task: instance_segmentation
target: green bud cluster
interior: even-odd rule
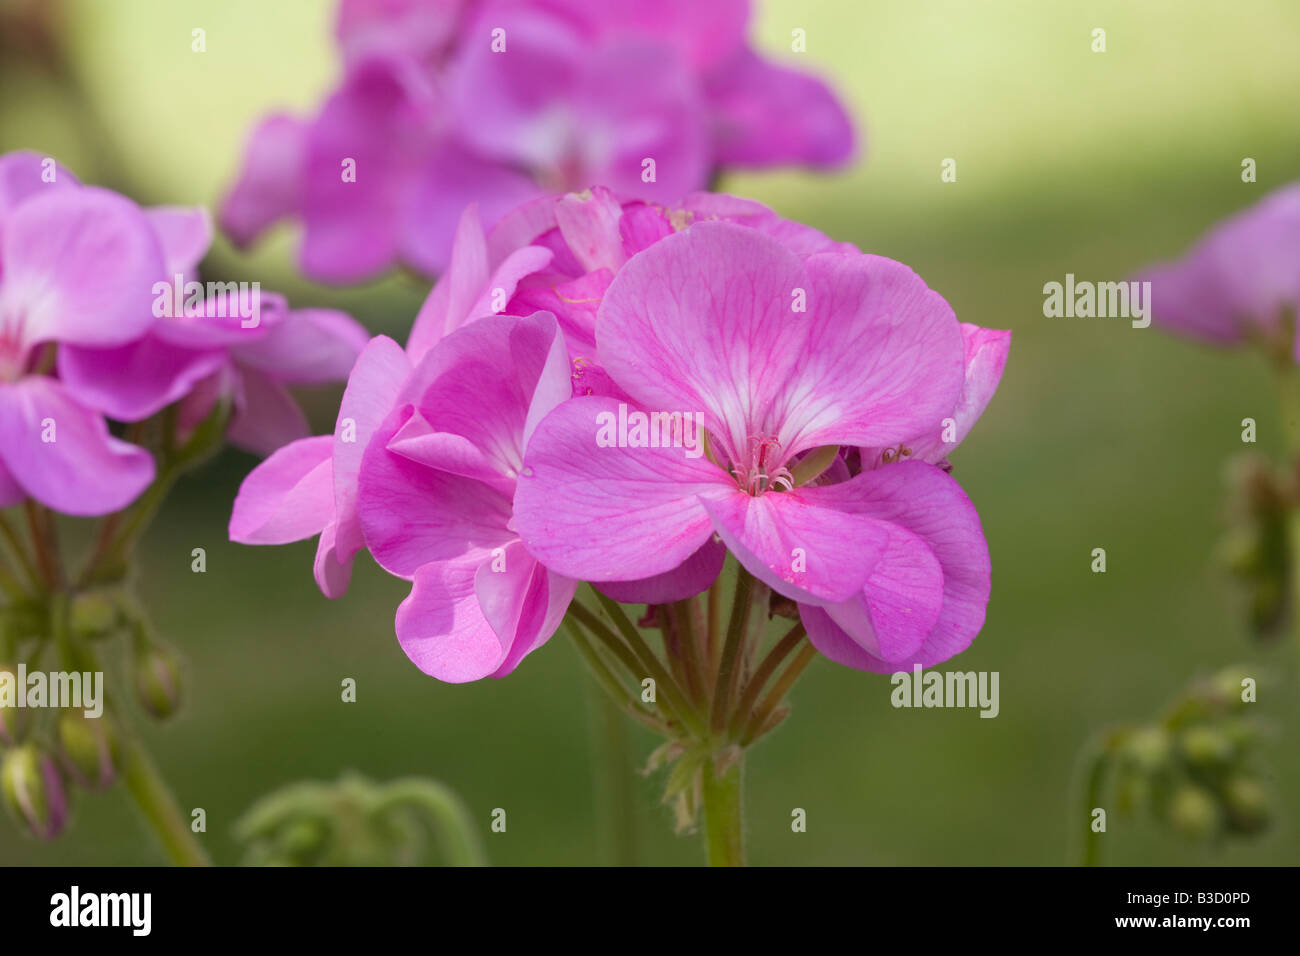
[[[236,823],[235,837],[246,846],[245,864],[267,866],[358,866],[479,865],[484,861],[474,826],[459,798],[443,784],[414,777],[380,785],[356,774],[347,774],[335,783],[305,782],[292,784],[261,799]]]
[[[1262,727],[1248,712],[1254,701],[1254,681],[1245,670],[1233,667],[1194,683],[1158,722],[1114,734],[1104,756],[1114,776],[1117,809],[1126,814],[1145,809],[1153,819],[1184,839],[1206,843],[1260,832],[1268,827],[1273,817],[1272,803],[1254,760]]]

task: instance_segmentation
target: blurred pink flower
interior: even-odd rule
[[[0,475],[0,506],[14,505],[29,497],[65,514],[102,515],[124,508],[152,482],[156,468],[148,452],[111,436],[104,416],[128,423],[145,419],[175,403],[181,437],[206,417],[218,399],[229,399],[235,407],[227,438],[250,450],[267,453],[309,432],[306,420],[284,386],[344,380],[367,336],[363,328],[343,313],[318,309],[289,311],[282,297],[261,291],[258,283],[196,285],[196,270],[213,237],[208,216],[202,209],[165,207],[143,210],[119,194],[80,184],[73,175],[35,152],[0,155]]]
[[[136,497],[154,478],[154,464],[148,452],[110,436],[104,417],[51,374],[57,350],[74,346],[111,347],[143,335],[152,322],[150,286],[163,274],[162,251],[148,220],[132,202],[105,190],[81,186],[70,174],[33,153],[19,152],[0,156],[0,507],[14,505],[29,497],[66,514],[95,515],[119,510]]]
[[[287,216],[302,221],[301,268],[313,278],[346,283],[370,277],[400,261],[426,273],[440,272],[448,262],[457,221],[468,202],[477,201],[488,225],[528,198],[600,183],[629,196],[668,201],[705,186],[722,167],[803,164],[821,168],[842,164],[853,153],[853,131],[844,109],[825,85],[810,76],[769,63],[754,53],[745,37],[750,12],[747,0],[610,0],[597,4],[579,0],[348,0],[340,6],[337,35],[343,55],[343,80],[316,115],[305,120],[278,113],[265,119],[252,134],[240,175],[221,211],[221,226],[241,245],[251,242],[272,223]]]
[[[1150,267],[1137,277],[1151,282],[1152,320],[1170,330],[1219,345],[1236,344],[1254,333],[1274,337],[1291,334],[1300,304],[1300,182],[1276,191],[1214,227],[1180,259]],[[1295,342],[1295,357],[1300,362],[1300,341]]]

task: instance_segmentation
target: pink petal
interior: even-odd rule
[[[982,627],[990,592],[990,558],[977,513],[961,488],[943,470],[921,462],[900,462],[862,473],[851,481],[857,493],[842,495],[846,507],[858,507],[862,513],[899,525],[924,540],[939,561],[943,574],[944,596],[940,614],[921,648],[909,657],[885,660],[858,644],[818,608],[801,607],[801,614],[809,630],[810,640],[827,656],[851,667],[882,673],[909,670],[915,662],[927,667],[946,660],[966,649]]]
[[[706,71],[729,59],[743,44],[750,13],[748,0],[620,0],[594,4],[587,0],[541,0],[540,5],[554,10],[581,26],[583,31],[594,38],[632,36],[649,38],[677,49],[697,70]]]
[[[331,460],[332,439],[328,436],[316,436],[295,441],[277,450],[257,466],[243,481],[235,501],[228,529],[230,540],[244,544],[282,544],[311,537],[320,533],[331,522],[334,513]]]
[[[32,376],[0,386],[0,457],[10,477],[32,497],[55,510],[70,515],[101,515],[121,510],[138,496],[154,479],[154,463],[148,452],[110,436],[104,418],[75,402],[58,381],[45,377]]]
[[[184,397],[203,379],[217,371],[227,360],[225,353],[218,350],[195,350],[176,346],[153,334],[147,334],[134,342],[111,348],[62,347],[58,354],[58,370],[65,387],[79,401],[120,421],[132,422],[143,420]]]
[[[401,54],[419,59],[435,57],[454,36],[465,0],[347,0],[343,0],[338,9],[335,33],[347,61],[354,61],[377,51]]]
[[[377,335],[360,353],[350,375],[340,406],[333,437],[333,460],[337,545],[341,560],[348,560],[364,546],[357,506],[358,477],[364,452],[374,432],[393,409],[411,368],[404,352],[392,339]]]
[[[860,592],[878,561],[886,552],[891,535],[885,523],[840,511],[836,497],[827,491],[835,486],[800,488],[787,492],[773,492],[752,496],[733,488],[731,493],[702,502],[725,545],[751,574],[768,584],[774,591],[797,601],[819,605],[843,602]]]
[[[433,145],[416,174],[400,225],[401,233],[400,245],[403,258],[419,270],[430,275],[443,272],[452,254],[452,236],[459,217],[470,202],[478,202],[483,222],[491,224],[520,204],[536,198],[542,190],[520,169],[473,152],[463,144],[449,138]],[[501,259],[489,259],[495,265]]]
[[[60,165],[54,162],[47,170],[45,163],[48,158],[34,151],[20,150],[0,155],[0,238],[2,238],[5,222],[18,205],[29,198],[45,191],[80,186],[78,179]],[[46,178],[52,175],[53,179],[47,183]]]
[[[520,615],[520,622],[506,658],[491,676],[497,678],[504,677],[514,670],[523,657],[544,645],[559,627],[575,594],[578,582],[549,571],[540,564],[535,564],[533,580]]]
[[[4,286],[0,298],[0,323],[12,329],[16,325],[23,345],[47,341],[96,346],[117,345],[141,336],[152,324],[153,284],[162,278],[164,269],[161,249],[147,219],[135,205],[114,193],[90,188],[51,190],[24,201],[7,220],[3,237]]]
[[[450,267],[435,286],[419,312],[408,340],[407,351],[415,363],[441,338],[475,318],[502,311],[495,307],[497,300],[504,304],[510,302],[520,281],[546,267],[553,255],[548,249],[528,245],[507,255],[488,277],[488,254],[475,205],[465,209],[459,224]]]
[[[337,549],[336,542],[337,525],[332,521],[323,528],[319,541],[313,568],[315,580],[325,597],[335,599],[342,596],[346,591],[350,582],[353,560],[351,556],[344,557]]]
[[[219,215],[221,227],[238,246],[246,246],[277,219],[298,214],[301,210],[301,187],[306,160],[308,125],[305,121],[283,114],[268,116],[252,133],[247,146],[239,179],[223,203]]]
[[[766,166],[782,164],[802,164],[818,167],[835,167],[850,161],[854,151],[853,126],[844,108],[825,83],[807,74],[767,62],[746,49],[713,74],[708,81],[708,97],[714,113],[714,153],[717,163],[732,166]]]
[[[502,476],[514,478],[522,464],[523,449],[532,428],[549,410],[571,395],[568,358],[553,315],[541,312],[528,317],[490,316],[455,331],[430,351],[414,370],[403,393],[406,400],[415,402],[434,431],[465,437]],[[435,442],[425,448],[431,454],[438,447],[454,450],[444,442]],[[448,460],[445,467],[459,469]],[[435,467],[445,466],[430,460]]]
[[[373,435],[365,451],[359,475],[358,509],[366,545],[378,563],[392,574],[409,579],[421,565],[463,558],[481,560],[495,547],[503,546],[516,536],[506,529],[510,519],[510,499],[486,484],[426,467],[389,450],[388,444],[415,411],[408,405],[395,409]]]
[[[807,448],[831,444],[884,444],[909,438],[952,407],[962,384],[962,339],[951,309],[904,265],[880,257],[829,254],[800,259],[759,231],[723,222],[703,222],[667,238],[631,259],[615,277],[601,305],[597,327],[598,359],[621,386],[649,408],[703,409],[708,430],[724,441],[733,461],[745,460],[753,436],[776,439],[785,457]],[[806,297],[807,312],[793,311],[800,289]],[[880,441],[858,442],[863,435],[882,436]]]
[[[607,188],[597,187],[583,194],[567,194],[556,203],[556,217],[561,234],[586,273],[604,269],[611,273],[617,271],[627,259],[620,230],[623,209]]]
[[[698,498],[723,494],[735,483],[707,458],[689,458],[682,447],[641,448],[601,447],[597,442],[600,413],[617,415],[618,403],[613,399],[591,396],[564,402],[542,420],[529,443],[514,500],[514,522],[526,546],[544,565],[560,574],[588,581],[618,581],[652,577],[676,569],[711,536],[711,523]]]
[[[942,568],[937,558],[923,539],[896,525],[891,527],[889,542],[859,595],[841,604],[828,605],[825,609],[831,619],[857,643],[879,657],[888,660],[907,659],[919,651],[938,620],[943,603],[944,583]]]
[[[939,465],[965,439],[991,400],[1000,382],[1009,351],[1012,332],[987,329],[963,322],[961,329],[965,344],[965,377],[962,391],[954,409],[924,432],[907,442],[913,459]],[[880,463],[885,448],[863,449],[863,462]],[[946,424],[951,417],[953,441],[945,442]]]
[[[188,277],[195,271],[211,245],[213,237],[213,227],[210,215],[204,207],[161,206],[149,208],[144,211],[157,236],[163,252],[166,277],[171,278],[178,274]]]
[[[233,349],[233,356],[241,365],[258,369],[280,382],[294,384],[320,384],[345,380],[370,337],[366,329],[344,312],[328,309],[300,309],[289,312],[285,320],[276,325],[262,338]]]
[[[534,310],[545,310],[555,315],[561,327],[569,354],[575,359],[582,358],[590,362],[596,353],[595,331],[597,310],[613,275],[605,268],[572,280],[567,280],[557,274],[551,273],[531,277],[516,293],[510,304],[511,310],[522,313]]]
[[[293,398],[281,384],[253,369],[242,369],[239,373],[239,393],[236,399],[236,407],[227,435],[230,442],[255,454],[266,455],[291,442],[307,436],[310,430],[305,416]]]
[[[343,86],[329,99],[309,129],[303,207],[304,235],[299,257],[304,271],[314,278],[339,283],[354,282],[373,277],[396,261],[402,239],[401,223],[432,142],[431,112],[436,104],[427,80],[416,65],[404,59],[374,57],[350,69]],[[355,180],[344,179],[344,161],[355,162]]]
[[[449,683],[461,683],[480,679],[492,673],[505,659],[506,647],[483,614],[475,589],[475,577],[482,557],[458,561],[440,561],[423,565],[414,571],[412,590],[396,611],[395,629],[400,645],[411,661],[424,673]]]
[[[543,645],[557,629],[576,590],[577,582],[548,572],[526,550],[517,539],[495,553],[480,565],[475,575],[475,591],[483,614],[506,649],[505,656],[489,676],[502,677],[512,672],[524,656]]]
[[[629,604],[664,604],[687,599],[707,590],[720,574],[725,560],[726,548],[711,536],[701,547],[676,568],[653,577],[632,581],[610,581],[599,584],[599,590],[620,603]]]

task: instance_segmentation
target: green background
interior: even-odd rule
[[[993,557],[993,591],[986,626],[971,650],[945,667],[1001,672],[1001,715],[985,721],[973,710],[893,710],[888,679],[817,660],[794,692],[792,717],[751,753],[747,777],[751,860],[761,864],[1055,864],[1068,861],[1078,753],[1090,734],[1111,722],[1149,719],[1195,675],[1244,661],[1265,681],[1256,713],[1273,727],[1262,753],[1281,818],[1263,837],[1223,846],[1189,847],[1144,819],[1112,821],[1105,845],[1111,863],[1296,863],[1300,847],[1295,645],[1258,646],[1247,633],[1235,592],[1216,569],[1214,552],[1223,529],[1224,463],[1242,450],[1241,419],[1258,420],[1261,450],[1280,452],[1279,420],[1265,363],[1250,353],[1217,353],[1117,319],[1044,319],[1042,284],[1065,277],[1117,281],[1150,260],[1178,254],[1211,223],[1300,175],[1300,5],[1284,0],[1129,2],[760,1],[755,40],[768,52],[822,73],[842,91],[865,135],[866,153],[843,175],[743,174],[721,185],[914,268],[970,323],[1016,330],[1005,378],[987,414],[955,457],[956,475],[979,508]],[[145,541],[137,584],[161,631],[187,655],[187,707],[148,737],[183,806],[207,809],[206,844],[221,863],[239,860],[230,826],[257,796],[289,782],[355,769],[379,779],[425,773],[455,786],[469,805],[495,864],[599,862],[601,829],[591,775],[588,681],[574,650],[559,636],[505,680],[450,687],[423,676],[403,656],[391,628],[405,586],[362,559],[346,599],[325,601],[310,578],[314,544],[248,549],[224,540],[231,499],[254,459],[231,450],[180,484]],[[311,109],[336,74],[329,2],[94,0],[59,5],[70,73],[55,79],[9,48],[0,69],[0,149],[28,147],[56,156],[86,181],[113,184],[143,203],[215,203],[235,173],[248,129],[269,108]],[[293,230],[284,227],[247,257],[218,242],[204,270],[285,291],[296,304],[339,304],[375,331],[404,335],[428,286],[404,275],[343,292],[310,285],[292,272]],[[159,863],[120,791],[78,799],[74,823],[56,844],[36,844],[0,821],[0,863]],[[639,860],[654,864],[700,861],[698,838],[674,835],[659,776],[635,779]],[[332,427],[338,391],[304,395],[318,432]],[[508,833],[487,832],[494,807],[508,810]],[[808,53],[789,53],[792,28],[807,29]],[[1090,573],[1092,548],[1107,549],[1108,573]],[[1241,183],[1242,158],[1258,161],[1258,184]],[[207,574],[190,572],[193,547],[207,549]],[[340,702],[342,678],[357,679],[358,702]],[[190,52],[192,28],[207,30],[207,53]],[[956,158],[957,182],[940,182],[940,161]],[[794,807],[808,811],[807,833],[790,832]],[[1107,52],[1091,52],[1093,27],[1106,29]],[[656,741],[635,729],[636,753],[646,756]]]

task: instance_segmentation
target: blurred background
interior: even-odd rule
[[[1044,319],[1042,284],[1065,277],[1117,281],[1148,261],[1178,254],[1212,222],[1300,175],[1300,6],[1289,0],[1040,3],[1034,0],[759,0],[754,35],[763,50],[822,73],[849,103],[865,137],[865,153],[846,173],[730,176],[720,186],[915,268],[967,321],[1016,332],[1001,391],[953,463],[982,517],[995,569],[987,623],[973,648],[944,668],[1000,672],[1001,715],[988,721],[972,710],[894,710],[889,680],[817,660],[795,690],[789,721],[750,753],[747,780],[751,860],[759,864],[1058,864],[1069,860],[1080,748],[1106,724],[1152,719],[1193,676],[1244,661],[1263,679],[1256,714],[1273,726],[1263,753],[1280,818],[1264,835],[1219,847],[1190,847],[1143,819],[1111,820],[1105,846],[1110,864],[1280,864],[1300,861],[1300,722],[1293,644],[1258,645],[1247,632],[1236,595],[1216,566],[1227,458],[1242,451],[1240,420],[1258,420],[1261,451],[1282,452],[1267,366],[1252,353],[1216,353],[1118,319]],[[288,782],[356,770],[378,779],[418,773],[446,781],[466,799],[494,864],[598,863],[601,823],[591,775],[588,677],[569,642],[559,636],[508,679],[453,687],[422,676],[398,648],[391,620],[406,587],[361,558],[347,598],[327,602],[310,577],[314,544],[248,549],[225,541],[231,501],[254,459],[229,450],[179,485],[144,542],[137,589],[159,628],[188,658],[186,709],[174,722],[145,732],[182,805],[207,810],[206,844],[220,863],[240,860],[231,824],[259,796]],[[111,185],[145,204],[215,204],[235,174],[250,127],[272,107],[309,111],[329,89],[336,71],[331,2],[244,0],[49,1],[33,5],[58,18],[59,55],[8,23],[0,48],[0,151],[26,147],[56,157],[86,182]],[[203,273],[257,280],[302,304],[344,307],[371,329],[403,338],[429,285],[405,274],[345,291],[310,285],[294,273],[292,229],[284,226],[247,256],[218,241]],[[58,843],[39,845],[0,820],[0,864],[161,863],[121,792],[77,801],[75,821]],[[701,861],[699,837],[674,835],[660,777],[636,778],[638,860],[658,865]],[[333,427],[338,391],[307,396],[317,432]],[[494,807],[509,811],[508,833],[487,832]],[[789,53],[792,28],[807,30],[807,54]],[[639,758],[657,742],[628,723]],[[207,548],[207,574],[190,572],[193,547]],[[1107,549],[1107,574],[1089,571],[1094,547]],[[1242,158],[1257,160],[1258,183],[1241,183]],[[340,703],[340,681],[357,680],[357,703]],[[807,833],[791,833],[792,808],[808,811]],[[207,53],[190,52],[193,28],[206,29]],[[957,182],[940,182],[943,159],[956,159]],[[1095,27],[1106,29],[1106,53],[1090,50]],[[6,14],[29,4],[0,0]]]

